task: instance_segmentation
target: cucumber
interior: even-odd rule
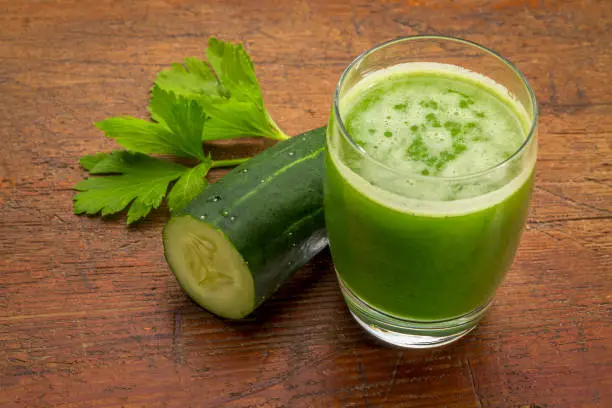
[[[325,128],[319,128],[278,143],[231,171],[216,183],[210,186],[182,210],[171,218],[162,233],[166,260],[184,291],[198,304],[209,311],[224,318],[237,319],[247,316],[278,289],[283,282],[327,245],[323,211],[323,154],[325,147]]]

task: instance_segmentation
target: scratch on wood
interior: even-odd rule
[[[0,163],[0,193],[8,198],[10,191],[14,188],[15,184],[15,180],[11,176],[10,172],[9,167],[5,160],[1,160]],[[4,198],[0,197],[0,204],[4,203]]]
[[[387,399],[395,384],[396,379],[397,371],[402,359],[404,354],[404,350],[401,350],[398,354],[393,368],[391,378],[388,385],[384,395],[383,402],[384,403]]]
[[[359,37],[360,35],[361,37],[361,32],[359,23],[357,20],[355,9],[355,5],[354,4],[351,8],[351,21],[353,25],[355,34]]]
[[[337,349],[325,355],[319,359],[307,362],[300,366],[275,376],[269,380],[257,385],[252,386],[248,391],[231,395],[227,398],[210,403],[210,406],[215,407],[220,407],[227,406],[228,403],[236,401],[258,393],[274,386],[282,383],[297,374],[298,374],[307,369],[315,367],[333,357],[341,349]]]
[[[589,177],[585,177],[584,180],[587,181],[599,184],[607,187],[611,187],[612,189],[612,185],[607,183],[603,180],[600,180],[595,178]]]
[[[394,18],[393,21],[398,24],[404,27],[408,28],[412,30],[416,33],[419,34],[423,34],[422,29],[417,23],[401,18]]]
[[[563,239],[555,236],[552,234],[546,231],[539,228],[538,227],[537,223],[536,225],[532,226],[528,226],[527,229],[532,229],[541,233],[551,238],[556,241],[560,242],[564,240]]]
[[[91,254],[91,249],[88,240],[84,238],[85,234],[85,227],[83,222],[81,220],[80,224],[81,234],[81,239],[83,240],[85,249],[81,254],[81,256],[85,256],[88,261]],[[91,283],[88,278],[84,267],[78,267],[78,270],[83,282],[84,287],[89,291],[93,291],[94,287]]]
[[[565,202],[571,203],[571,204],[588,208],[597,211],[605,213],[612,214],[612,211],[605,209],[601,208],[572,199],[568,197],[551,191],[540,186],[535,186],[535,189],[540,190],[558,198]]]
[[[79,268],[79,273],[82,279],[83,283],[85,287],[88,291],[92,291],[93,289],[93,287],[89,280],[85,271],[83,268]]]
[[[482,402],[478,394],[475,378],[473,374],[473,373],[469,359],[470,358],[466,358],[465,360],[468,371],[469,376],[471,385],[477,404],[478,408],[482,408]]]
[[[354,348],[353,347],[352,352],[352,353],[356,360],[357,360],[357,364],[359,376],[362,383],[362,390],[365,404],[366,408],[368,408],[371,406],[369,400],[367,386],[367,379],[364,371],[363,364],[360,357],[359,357]]]
[[[166,0],[163,0],[164,3],[171,7],[174,7],[187,13],[193,16],[197,16],[198,14],[196,11],[184,5],[177,4],[173,4],[173,3]]]
[[[78,329],[78,333],[80,340],[81,346],[83,353],[83,357],[87,357],[88,353],[87,352],[88,345],[85,341],[86,338],[85,333],[85,328],[81,320],[76,318],[75,322],[77,323]]]
[[[177,309],[174,313],[174,319],[172,341],[172,349],[174,357],[174,361],[178,364],[182,365],[185,361],[182,352],[180,342],[180,337],[182,329],[182,313]]]
[[[55,219],[57,219],[60,223],[65,224],[68,222],[65,220],[57,214],[54,214],[52,218]]]
[[[355,17],[352,18],[352,22],[354,29],[354,30],[357,36],[360,36],[361,34],[360,26]]]
[[[259,27],[255,29],[254,28],[253,33],[258,33],[265,37],[266,37],[275,41],[279,41],[279,37],[272,34],[271,34],[265,30],[264,30]],[[246,43],[248,41],[243,41],[243,43]]]
[[[0,322],[5,324],[12,321],[35,320],[39,319],[44,320],[76,318],[87,316],[91,317],[96,315],[105,316],[112,314],[118,315],[128,313],[141,313],[150,312],[150,309],[145,307],[138,307],[136,308],[120,308],[108,309],[104,308],[96,310],[81,311],[75,312],[46,313],[38,314],[29,314],[0,317]]]
[[[539,221],[535,220],[528,223],[531,225],[544,225],[556,223],[570,222],[579,221],[584,221],[601,220],[612,219],[612,215],[608,216],[584,217],[560,218],[545,220]]]
[[[549,86],[551,91],[550,102],[553,108],[553,111],[557,104],[558,100],[557,99],[557,91],[553,76],[551,72],[549,72],[548,75]]]

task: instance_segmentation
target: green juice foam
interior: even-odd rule
[[[427,213],[432,215],[465,213],[488,207],[502,200],[518,189],[532,173],[535,162],[535,151],[527,157],[528,164],[510,163],[486,175],[469,180],[469,176],[492,168],[508,159],[524,144],[529,132],[529,117],[523,106],[503,86],[489,78],[453,65],[434,63],[405,63],[371,73],[354,86],[341,98],[340,111],[347,132],[364,153],[359,159],[350,159],[346,167],[336,155],[332,146],[331,156],[346,180],[361,192],[383,204],[405,212]],[[466,178],[462,181],[438,183],[433,181],[442,178]]]

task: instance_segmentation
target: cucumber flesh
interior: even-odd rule
[[[254,309],[255,292],[253,279],[246,263],[240,254],[223,233],[207,223],[199,221],[188,215],[171,218],[166,228],[165,235],[173,237],[167,243],[166,254],[183,289],[199,304],[210,311],[222,317],[233,319],[243,318]]]

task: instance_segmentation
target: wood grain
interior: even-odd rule
[[[612,62],[612,4],[608,1],[471,1],[461,2],[391,1],[199,1],[195,0],[95,1],[1,1],[0,14],[0,260],[0,407],[462,407],[612,407]],[[81,155],[114,148],[91,124],[110,115],[146,116],[145,102],[153,76],[161,68],[188,55],[203,55],[209,34],[244,43],[254,59],[268,107],[282,129],[294,134],[326,123],[333,90],[341,71],[358,53],[382,41],[399,36],[427,33],[461,36],[491,47],[516,63],[534,87],[540,106],[540,149],[536,189],[528,225],[517,258],[490,311],[476,332],[452,347],[426,352],[401,351],[376,344],[350,319],[339,293],[328,252],[320,255],[250,319],[235,323],[224,322],[199,309],[182,293],[163,260],[160,231],[168,217],[163,209],[135,228],[126,228],[121,218],[105,220],[72,216],[71,188],[84,174],[75,161]],[[242,150],[262,148],[256,141]]]

